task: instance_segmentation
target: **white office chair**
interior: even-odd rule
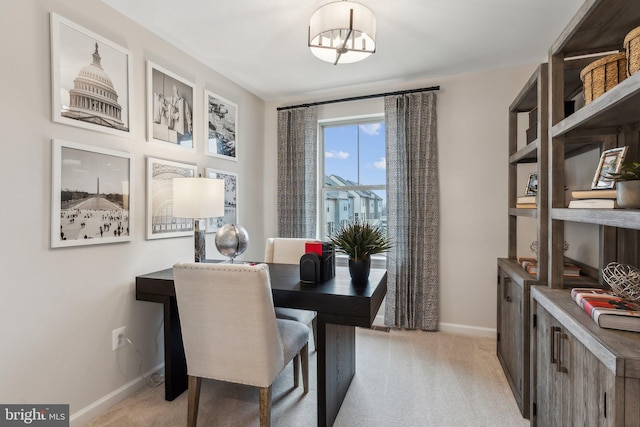
[[[265,254],[265,262],[270,263],[295,264],[299,264],[300,259],[305,252],[305,243],[314,239],[300,238],[268,238],[266,243]],[[294,320],[311,326],[313,332],[314,348],[317,349],[317,313],[314,311],[289,308],[275,307],[276,318],[283,319]]]
[[[260,387],[260,427],[270,426],[271,410],[271,386],[275,379],[293,358],[294,384],[298,386],[298,363],[301,358],[304,392],[308,392],[308,343],[309,329],[305,324],[289,320],[276,319],[272,299],[269,271],[267,265],[180,263],[173,267],[175,287],[188,373],[188,426],[196,427],[201,383],[202,377]]]

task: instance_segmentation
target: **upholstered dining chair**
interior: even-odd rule
[[[301,238],[268,238],[266,242],[265,255],[264,261],[268,263],[299,264],[301,256],[306,253],[305,243],[313,239]],[[317,349],[317,313],[314,311],[290,308],[276,307],[275,310],[277,318],[282,319],[294,320],[312,327],[314,344],[314,348]]]
[[[300,322],[276,318],[273,305],[268,265],[187,263],[180,263],[173,266],[175,288],[187,366],[188,382],[188,426],[196,427],[202,377],[259,387],[260,427],[270,426],[271,410],[271,387],[278,374],[293,360],[295,387],[299,384],[298,365],[301,360],[304,393],[308,393],[308,327]]]

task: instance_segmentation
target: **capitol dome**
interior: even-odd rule
[[[74,119],[97,124],[122,130],[128,131],[121,118],[122,107],[118,104],[118,96],[111,79],[102,67],[97,43],[96,42],[92,63],[82,68],[74,80],[74,88],[69,91],[70,99],[69,110],[61,112],[63,116]]]

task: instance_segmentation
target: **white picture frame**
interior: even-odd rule
[[[238,105],[208,90],[204,90],[204,107],[203,105],[204,116],[205,155],[221,158],[229,160],[237,161],[237,146],[238,112]]]
[[[592,189],[611,189],[615,188],[615,180],[608,178],[609,174],[615,173],[619,172],[627,152],[628,146],[609,149],[602,152],[591,186]]]
[[[131,195],[133,186],[132,179],[134,175],[132,157],[129,153],[57,139],[52,139],[52,200],[51,223],[51,248],[126,242],[131,240],[132,230],[132,212],[134,204]]]
[[[148,141],[196,151],[196,133],[194,105],[195,97],[195,84],[150,61],[147,61],[147,137]]]
[[[146,209],[147,213],[146,224],[146,239],[156,239],[189,236],[193,235],[193,219],[177,218],[172,217],[173,199],[173,177],[197,177],[197,165],[177,162],[147,156],[146,193]]]
[[[224,179],[225,183],[225,213],[224,217],[208,218],[207,221],[207,233],[215,232],[224,225],[229,224],[237,224],[237,207],[238,185],[238,174],[231,172],[210,168],[205,168],[205,175],[207,178]]]
[[[55,13],[50,13],[51,46],[52,114],[52,120],[55,122],[115,135],[131,137],[132,111],[131,99],[133,58],[131,51]]]

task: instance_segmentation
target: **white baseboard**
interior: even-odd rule
[[[456,334],[469,336],[491,338],[496,339],[497,335],[497,329],[456,324],[444,323],[440,323],[439,326],[440,331]]]
[[[112,406],[135,392],[146,385],[142,377],[139,376],[135,379],[130,381],[112,392],[70,415],[70,427],[80,427],[102,414]],[[142,375],[149,377],[154,373],[164,369],[164,363],[162,363]]]

